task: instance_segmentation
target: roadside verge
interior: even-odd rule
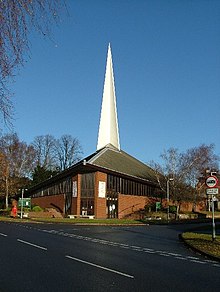
[[[179,234],[179,238],[188,248],[193,250],[195,252],[207,257],[208,258],[212,260],[219,261],[220,263],[220,236],[216,236],[216,240],[212,241],[212,237],[210,234],[206,234],[190,232],[184,232],[186,233]]]

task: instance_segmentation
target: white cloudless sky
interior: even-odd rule
[[[14,129],[22,140],[30,144],[36,136],[50,134],[57,138],[66,133],[78,138],[83,148],[84,156],[93,153],[96,149],[108,43],[111,43],[113,59],[119,125],[120,143],[123,150],[143,161],[158,160],[161,153],[172,146],[182,151],[203,144],[215,143],[215,153],[220,155],[220,0],[71,0],[67,0],[68,14],[62,14],[59,26],[52,29],[52,40],[40,36],[36,33],[31,33],[31,53],[24,67],[21,67],[13,85],[15,110]]]

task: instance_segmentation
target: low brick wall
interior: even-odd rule
[[[53,218],[53,215],[49,212],[39,211],[41,212],[28,212],[28,218]]]
[[[130,216],[141,209],[142,209],[150,202],[150,198],[148,197],[143,196],[125,195],[119,194],[118,203],[118,218],[121,219]]]
[[[31,199],[32,205],[37,205],[44,209],[47,208],[54,208],[59,211],[63,214],[64,210],[64,195],[62,194],[60,195],[48,196],[33,198]]]

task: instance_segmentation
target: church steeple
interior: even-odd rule
[[[117,114],[116,99],[115,92],[114,79],[112,59],[111,48],[109,43],[108,49],[106,69],[104,85],[101,113],[99,128],[98,139],[97,150],[98,150],[104,147],[108,144],[111,144],[119,150],[120,150],[119,136],[118,123]]]

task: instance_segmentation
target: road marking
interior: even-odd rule
[[[136,249],[140,249],[140,247],[138,246],[131,246],[131,248]]]
[[[178,256],[179,257],[174,257],[175,259],[186,260],[187,260],[187,258]]]
[[[143,248],[144,251],[155,251],[153,249],[147,248]]]
[[[170,257],[170,255],[163,253],[159,253],[160,256],[169,257]]]
[[[218,262],[213,260],[204,260],[205,262],[210,263],[218,264]]]
[[[105,267],[89,262],[82,260],[78,258],[73,257],[68,255],[65,256],[65,257],[73,260],[76,261],[92,266],[96,267],[97,268],[101,269],[114,273],[130,278],[134,278],[134,276],[124,273]]]
[[[17,241],[18,241],[25,244],[38,248],[43,250],[47,250],[47,248],[34,244],[26,241],[20,240],[22,239],[17,239]]]
[[[1,236],[7,237],[7,235],[6,234],[0,233]]]
[[[120,243],[115,242],[101,239],[84,236],[79,235],[70,233],[61,232],[53,230],[49,231],[49,230],[42,229],[41,231],[45,232],[52,233],[63,236],[68,236],[69,238],[73,238],[81,240],[88,241],[105,245],[127,249],[129,249],[136,252],[142,252],[150,254],[156,254],[160,256],[168,257],[172,256],[174,259],[186,261],[190,261],[196,263],[201,263],[205,264],[209,263],[213,266],[218,267],[220,266],[217,262],[205,260],[201,260],[197,257],[193,256],[185,256],[178,253],[165,251],[151,249],[151,248],[142,247]],[[217,263],[214,266],[213,263]]]
[[[180,256],[181,258],[181,255],[176,253],[172,253],[168,252],[169,255],[173,256],[177,257],[175,256]]]
[[[190,260],[190,262],[193,262],[201,264],[208,264],[206,262],[197,260]]]
[[[120,248],[127,249],[131,248],[129,246],[125,246],[121,245]]]
[[[188,259],[195,260],[199,260],[199,258],[197,257],[191,256],[187,256]]]

